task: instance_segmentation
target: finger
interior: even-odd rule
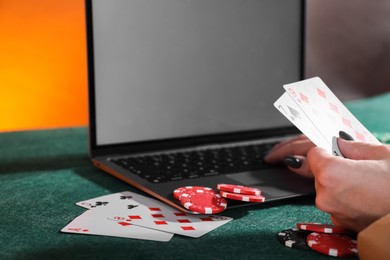
[[[298,135],[288,139],[285,139],[273,146],[272,149],[269,150],[269,153],[273,153],[272,152],[281,148],[285,146],[288,146],[295,142],[303,140],[309,140],[305,135],[301,134],[299,135]]]
[[[292,138],[287,139],[283,140],[272,147],[268,152],[268,153],[272,153],[273,151],[278,149],[290,143],[298,140],[307,139],[307,137],[305,135],[301,134],[302,135],[298,135]]]
[[[342,153],[345,157],[349,159],[360,160],[379,160],[390,157],[390,150],[389,146],[379,144],[381,145],[362,142],[349,141],[339,138],[337,140],[339,148]]]
[[[305,177],[312,178],[314,177],[312,173],[309,168],[306,158],[307,157],[301,156],[286,156],[284,159],[285,164],[286,164],[291,171]]]
[[[322,173],[325,168],[330,168],[334,163],[343,158],[334,156],[324,149],[319,147],[315,147],[311,149],[310,149],[307,155],[307,159],[309,167],[315,176],[318,174]]]
[[[279,148],[292,142],[300,140],[308,139],[305,135],[301,134],[299,135],[298,135],[292,138],[286,139],[276,144],[271,150]]]
[[[268,163],[275,163],[283,161],[284,157],[288,155],[297,155],[306,156],[308,150],[315,146],[309,139],[303,138],[305,139],[297,139],[284,144],[274,149],[267,154],[264,158],[264,160]]]

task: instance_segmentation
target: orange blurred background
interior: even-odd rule
[[[0,0],[0,127],[0,131],[7,131],[82,126],[86,126],[88,122],[87,115],[87,81],[84,12],[84,0],[76,0],[57,1],[49,0]]]

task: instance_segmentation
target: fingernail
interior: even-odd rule
[[[352,136],[347,133],[343,131],[339,131],[339,137],[343,139],[344,140],[350,141],[354,141],[354,138]]]
[[[284,159],[284,163],[289,166],[293,168],[299,169],[302,165],[302,160],[296,157],[292,156],[286,156]]]

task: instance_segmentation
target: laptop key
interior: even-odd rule
[[[264,163],[263,158],[266,153],[274,144],[261,144],[254,145],[230,147],[214,149],[191,151],[145,156],[128,157],[110,160],[119,166],[136,174],[152,183],[159,183],[169,181],[174,181],[197,178],[204,176],[209,176],[262,169],[266,168],[275,167]]]

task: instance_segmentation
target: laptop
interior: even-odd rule
[[[261,159],[276,142],[299,133],[273,106],[273,102],[283,93],[282,85],[303,79],[304,53],[304,24],[305,10],[304,1],[296,0],[86,0],[86,12],[88,67],[90,156],[94,166],[159,199],[181,210],[186,211],[173,196],[175,188],[186,186],[204,186],[216,189],[217,184],[222,183],[250,186],[261,189],[267,203],[310,195],[315,191],[312,181],[291,172],[283,165],[267,165]],[[250,204],[230,201],[228,207],[236,207]]]

